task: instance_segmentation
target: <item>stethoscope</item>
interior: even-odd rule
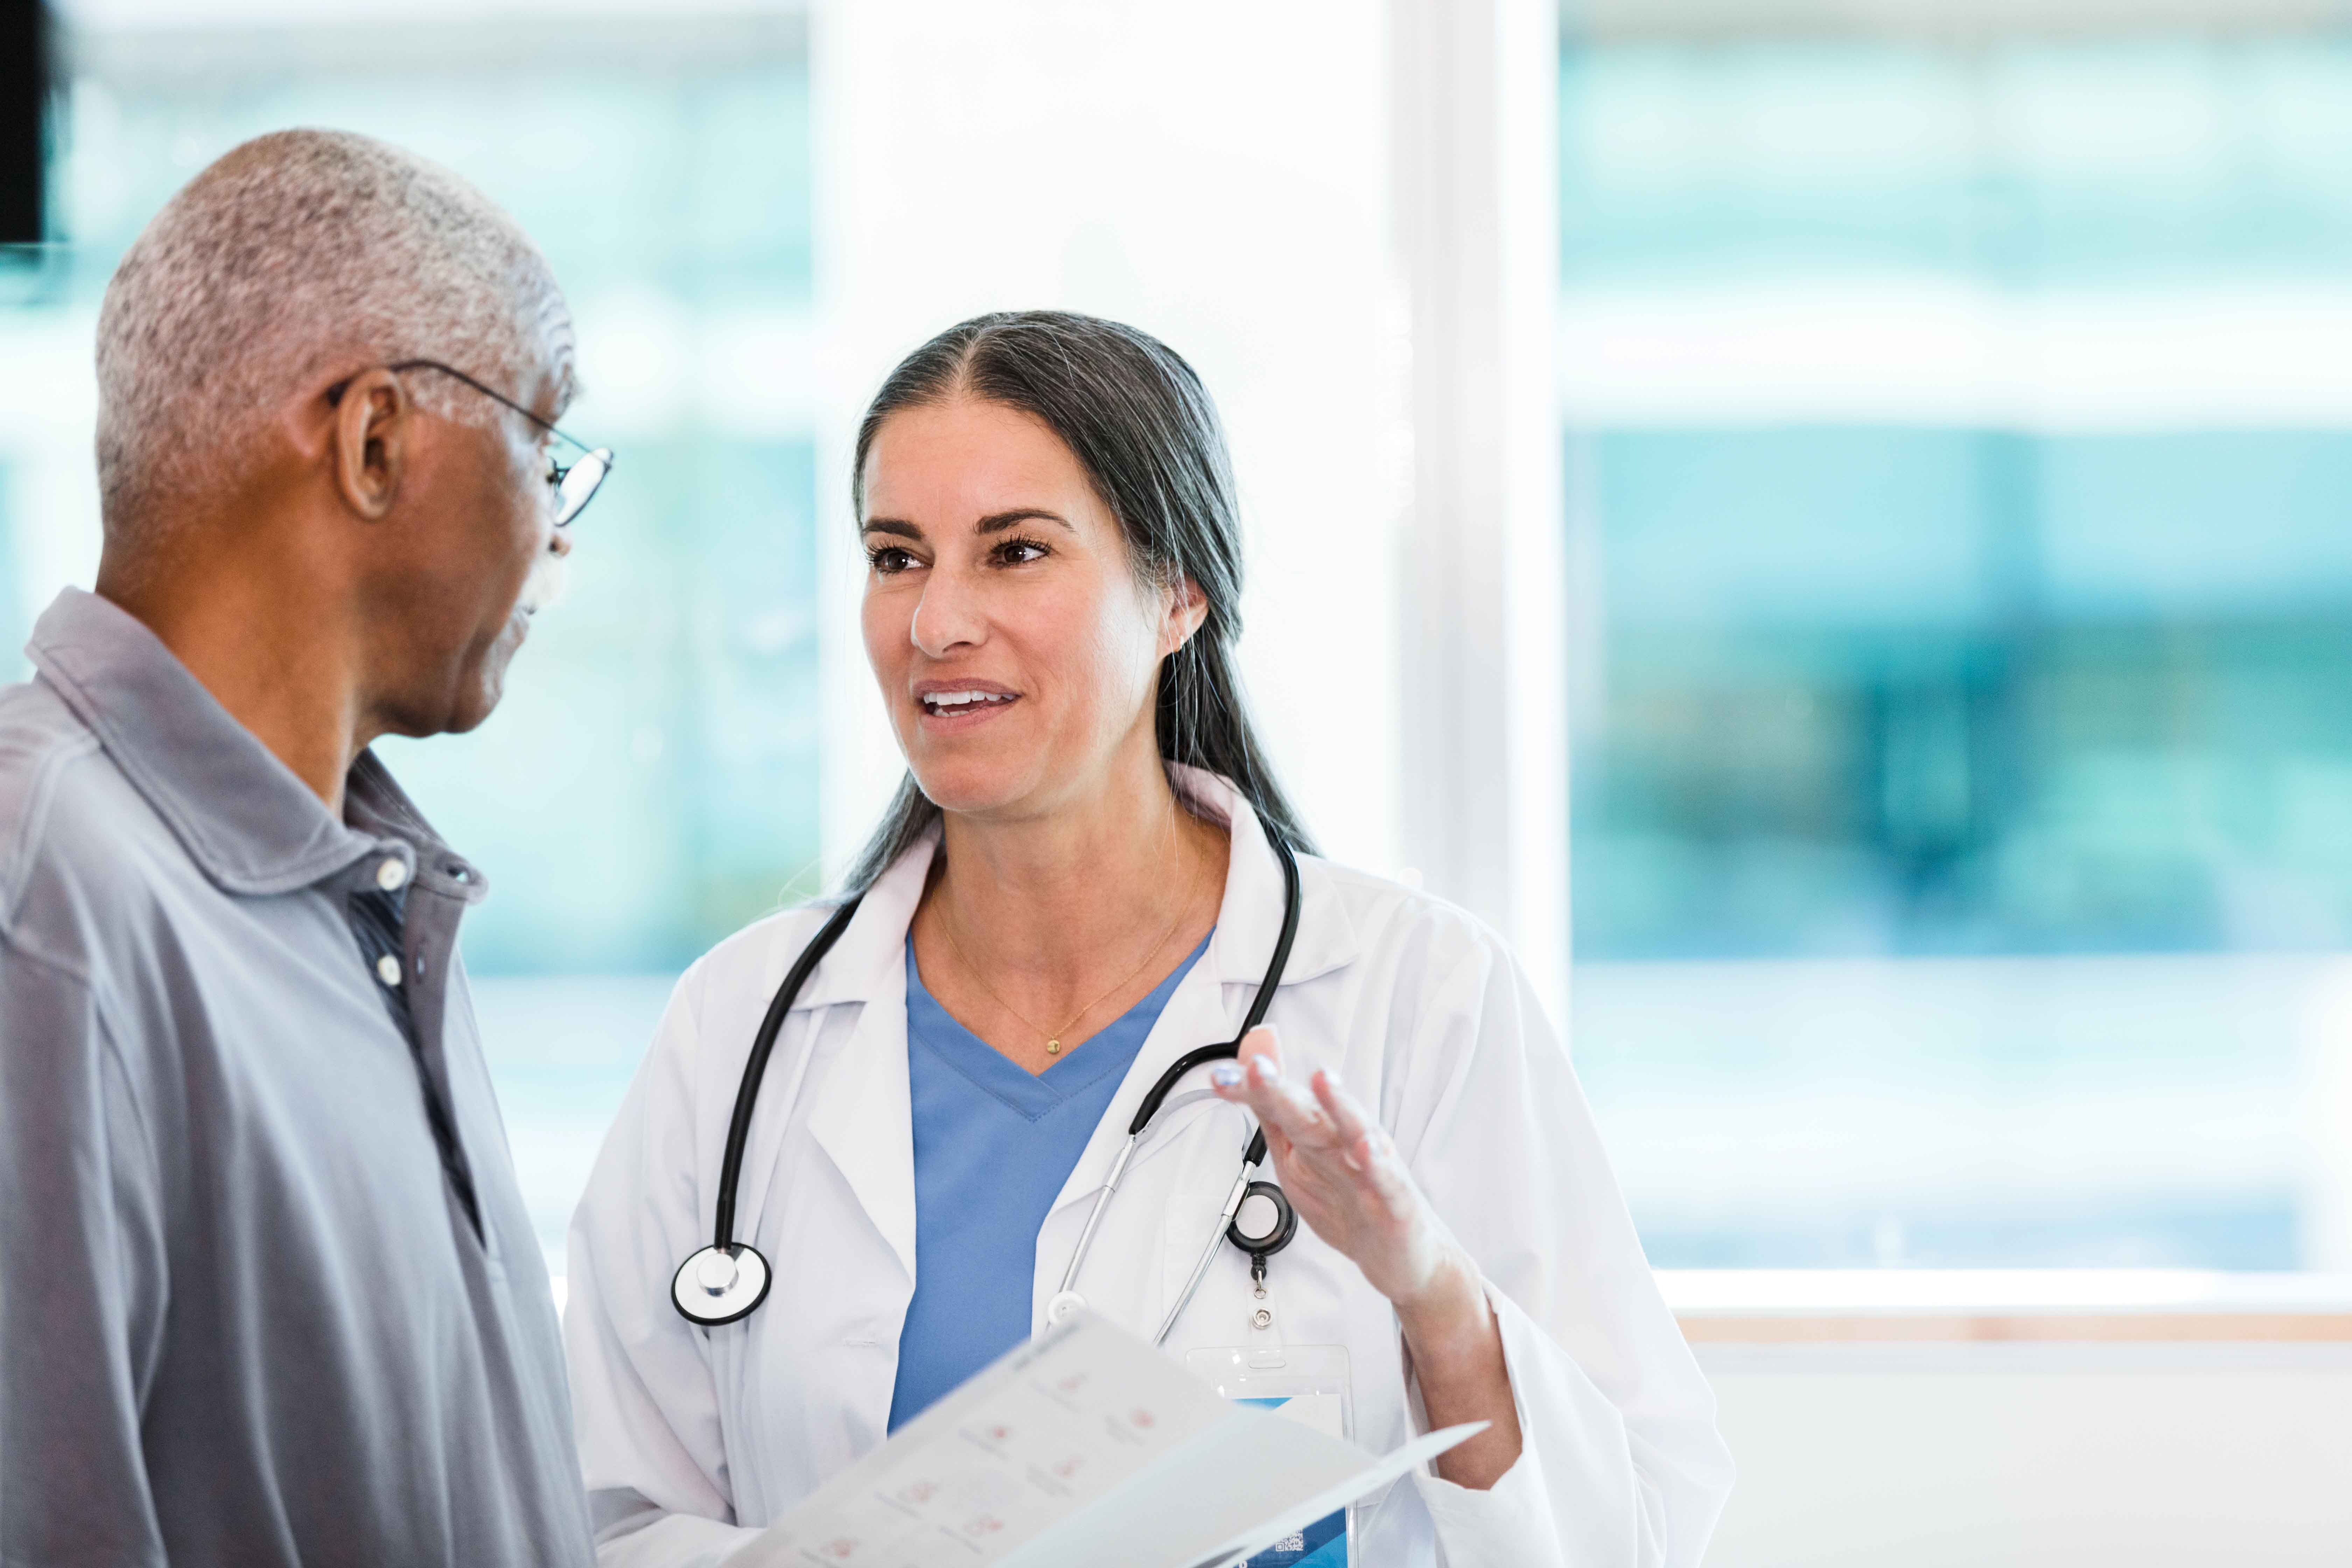
[[[764,1301],[773,1279],[769,1261],[755,1247],[733,1238],[736,1197],[759,1088],[782,1023],[809,976],[847,928],[863,895],[837,907],[790,969],[761,1023],[739,1087],[722,1159],[716,1205],[714,1244],[690,1254],[673,1277],[672,1302],[686,1320],[707,1328],[743,1320]],[[1103,1186],[1099,1188],[1057,1292],[1047,1304],[1047,1322],[1059,1323],[1087,1306],[1076,1285],[1103,1217],[1133,1157],[1179,1080],[1202,1065],[1236,1058],[1242,1038],[1262,1024],[1285,972],[1300,916],[1300,877],[1294,854],[1278,836],[1268,834],[1285,875],[1285,912],[1276,944],[1241,1029],[1233,1039],[1188,1051],[1162,1073],[1143,1099]],[[1159,1328],[1153,1342],[1163,1342],[1202,1284],[1223,1240],[1251,1256],[1253,1279],[1262,1285],[1267,1258],[1288,1245],[1297,1231],[1297,1215],[1277,1184],[1253,1175],[1265,1163],[1267,1142],[1261,1129],[1255,1131],[1213,1230],[1181,1294]],[[814,1049],[803,1053],[786,1103],[797,1100]]]

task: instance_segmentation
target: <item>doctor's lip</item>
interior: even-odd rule
[[[983,723],[1019,701],[1021,694],[993,681],[969,678],[958,679],[933,679],[914,683],[912,692],[926,726],[960,729]]]

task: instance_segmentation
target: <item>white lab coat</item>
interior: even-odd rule
[[[714,1564],[886,1436],[901,1325],[914,1284],[916,1224],[903,944],[937,843],[934,836],[882,876],[791,1011],[769,1063],[742,1171],[736,1230],[775,1264],[772,1293],[749,1319],[710,1331],[688,1324],[669,1300],[675,1269],[710,1237],[717,1176],[740,1075],[772,994],[827,911],[806,908],[766,919],[717,946],[684,975],[597,1162],[570,1234],[567,1342],[578,1430],[604,1566]],[[1566,1054],[1503,943],[1462,910],[1369,875],[1303,857],[1301,921],[1286,973],[1269,1011],[1292,1071],[1329,1068],[1378,1112],[1426,1195],[1481,1266],[1499,1322],[1526,1446],[1514,1468],[1485,1493],[1418,1474],[1359,1514],[1358,1563],[1371,1568],[1697,1565],[1732,1478],[1711,1394],[1652,1279]],[[1140,1097],[1177,1055],[1236,1030],[1270,956],[1284,907],[1280,868],[1255,816],[1224,781],[1200,773],[1186,782],[1232,828],[1227,889],[1208,951],[1173,993],[1044,1223],[1034,1258],[1033,1310],[1042,1318]],[[1218,1215],[1251,1126],[1245,1110],[1208,1099],[1169,1111],[1132,1162],[1079,1280],[1089,1305],[1148,1337],[1181,1291]],[[1349,1262],[1304,1227],[1268,1273],[1287,1342],[1349,1349],[1357,1442],[1381,1453],[1423,1429],[1391,1307]],[[1248,1259],[1226,1246],[1166,1345],[1171,1352],[1247,1341]]]

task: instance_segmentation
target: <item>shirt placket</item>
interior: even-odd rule
[[[462,900],[440,893],[416,878],[415,852],[405,844],[388,843],[357,868],[347,897],[351,924],[371,973],[412,1055],[428,1122],[448,1184],[478,1240],[487,1242],[471,1165],[459,1130],[446,1050],[446,971]]]

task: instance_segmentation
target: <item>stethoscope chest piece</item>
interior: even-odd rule
[[[1234,1246],[1259,1261],[1286,1247],[1294,1237],[1298,1225],[1297,1213],[1277,1184],[1259,1179],[1249,1184],[1227,1229],[1227,1236]]]
[[[709,1328],[727,1324],[744,1318],[760,1305],[769,1291],[772,1278],[766,1258],[756,1249],[744,1243],[731,1243],[725,1247],[707,1247],[689,1256],[674,1275],[671,1293],[677,1310],[689,1321]]]
[[[1074,1289],[1063,1289],[1050,1300],[1045,1310],[1045,1321],[1048,1326],[1055,1326],[1068,1321],[1085,1309],[1087,1304],[1084,1297]]]

